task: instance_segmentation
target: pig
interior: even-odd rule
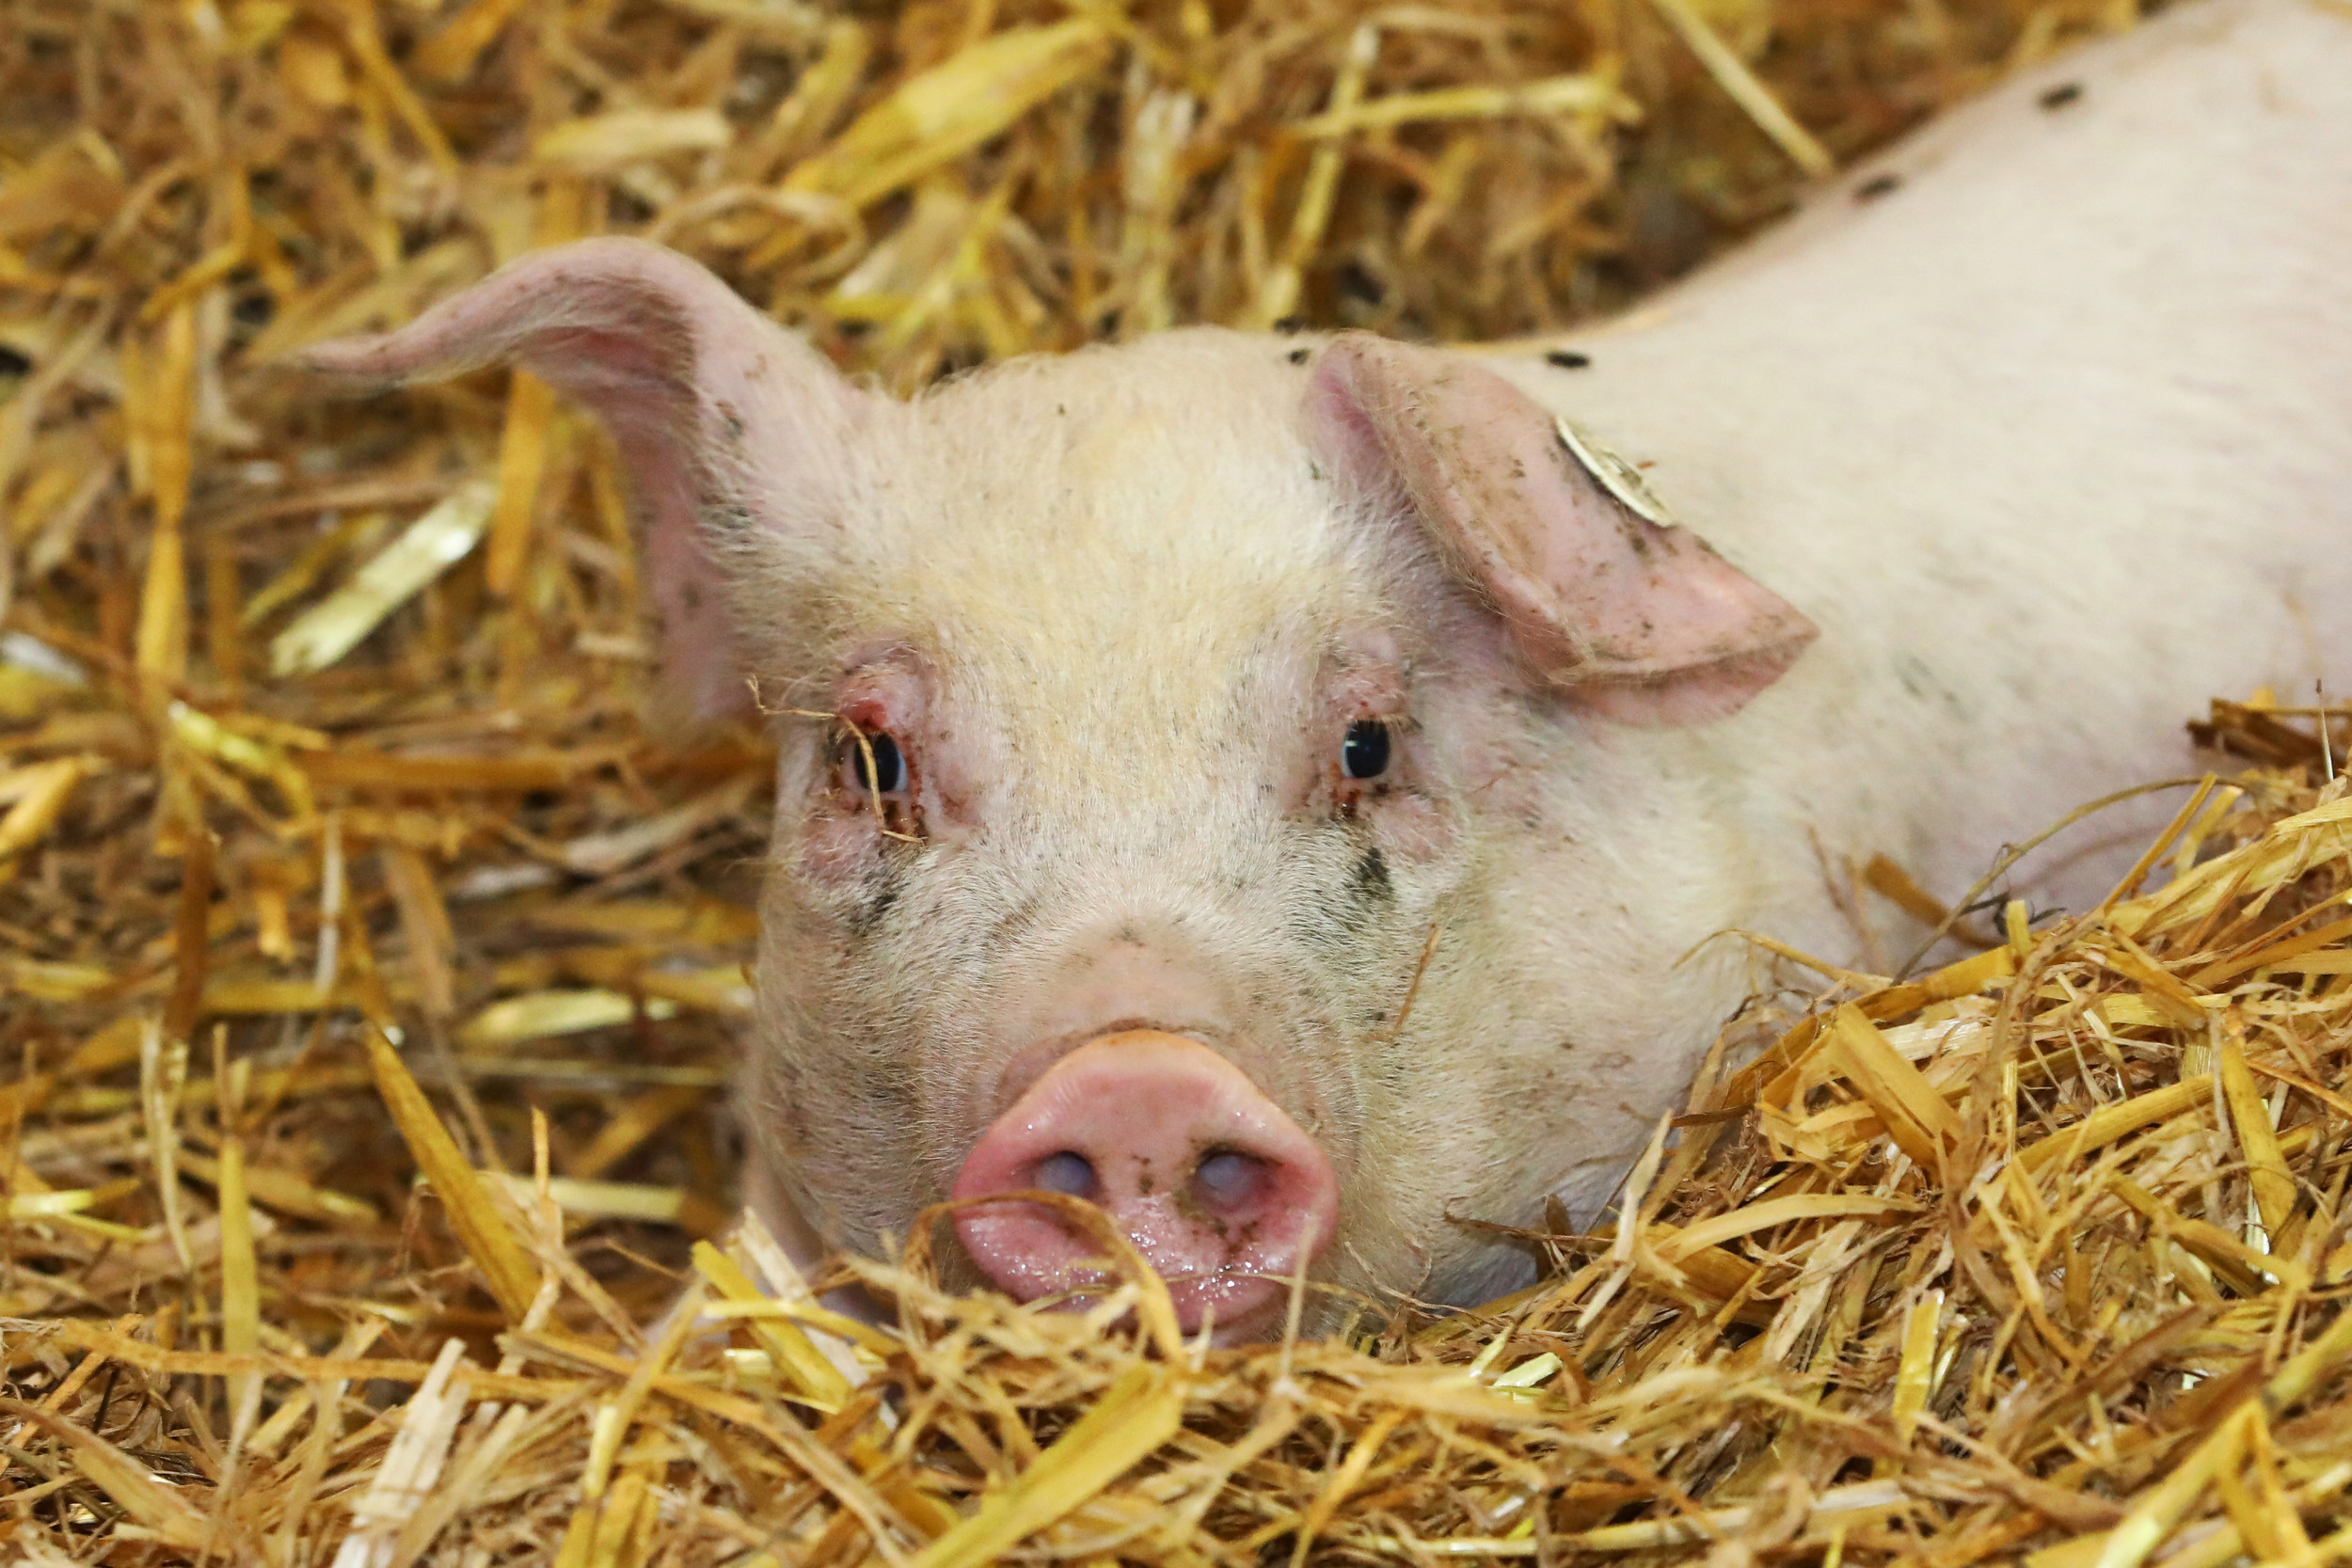
[[[800,1250],[878,1249],[952,1198],[955,1277],[1038,1301],[1101,1291],[1104,1241],[1048,1192],[1093,1202],[1168,1280],[1184,1329],[1229,1343],[1282,1331],[1297,1277],[1313,1332],[1349,1291],[1468,1304],[1528,1278],[1532,1256],[1490,1227],[1540,1224],[1549,1198],[1590,1215],[1757,978],[1738,927],[1852,960],[1845,868],[1883,853],[1949,896],[2001,846],[2094,795],[2189,766],[2181,722],[2210,694],[2344,681],[2352,577],[2352,15],[2309,0],[2206,0],[2033,71],[1829,184],[1786,227],[1621,319],[1550,341],[1448,351],[1353,333],[1283,338],[1199,327],[985,368],[901,403],[856,385],[691,261],[642,242],[596,239],[529,256],[389,336],[314,349],[314,369],[379,388],[498,362],[527,367],[604,419],[632,475],[671,676],[708,714],[762,710],[779,746],[753,1033],[742,1082],[753,1206]],[[2112,865],[2059,893],[2084,909]]]

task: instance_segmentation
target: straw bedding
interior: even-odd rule
[[[1347,325],[1457,340],[1534,332],[1629,297],[1782,207],[1796,183],[2072,35],[2129,24],[2129,5],[1704,0],[1375,8],[1346,0],[818,8],[785,0],[14,0],[0,10],[0,1006],[10,1077],[0,1092],[0,1539],[28,1562],[739,1564],[1490,1560],[2122,1564],[2330,1560],[2352,1547],[2348,1206],[2352,811],[2312,716],[2218,704],[2203,736],[2258,770],[2199,786],[2133,886],[2092,914],[2036,925],[2015,905],[1961,924],[1974,958],[1903,983],[1804,967],[1741,1022],[1629,1187],[1625,1224],[1528,1237],[1554,1267],[1533,1291],[1467,1316],[1367,1300],[1344,1339],[1213,1353],[1184,1343],[1145,1272],[1084,1318],[937,1292],[919,1231],[898,1264],[842,1264],[896,1311],[886,1332],[831,1317],[757,1229],[729,1230],[732,1145],[720,1102],[745,981],[767,756],[757,736],[654,734],[623,481],[603,440],[529,379],[490,376],[371,404],[328,405],[273,361],[310,340],[393,323],[521,249],[593,231],[647,232],[706,259],[848,365],[904,388],[967,363],[1186,320]],[[1916,913],[1933,903],[1884,865],[1866,879]]]

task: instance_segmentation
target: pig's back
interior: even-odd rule
[[[1789,675],[1737,719],[1695,735],[1644,740],[1745,799],[1762,843],[1786,843],[1792,812],[1837,853],[1892,853],[1947,895],[1966,883],[1997,847],[2097,793],[2189,767],[2182,724],[2209,697],[2273,684],[2286,702],[2306,699],[2316,677],[2352,695],[2352,294],[2342,283],[2352,222],[2352,13],[2299,0],[2233,0],[2189,6],[2126,38],[2053,61],[1848,178],[1772,240],[1577,345],[1593,362],[1580,371],[1506,357],[1496,368],[1643,461],[1669,503],[1730,558],[1816,619],[1824,635]],[[1776,877],[1787,911],[1818,906],[1819,864],[1802,845]],[[2106,869],[2098,865],[2056,887],[2078,904]],[[1867,201],[1854,193],[1888,173],[1899,183]]]

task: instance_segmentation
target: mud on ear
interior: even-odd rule
[[[1782,673],[1819,630],[1794,608],[1722,560],[1702,539],[1671,520],[1630,468],[1496,374],[1465,357],[1353,333],[1340,336],[1321,355],[1311,380],[1308,413],[1311,436],[1345,478],[1369,490],[1402,489],[1441,559],[1502,616],[1520,661],[1534,677],[1618,721],[1649,726],[1695,723],[1734,713]]]
[[[304,351],[298,362],[316,372],[379,386],[445,378],[497,362],[528,369],[596,413],[612,432],[631,482],[667,677],[707,718],[743,715],[751,708],[739,640],[730,624],[718,554],[730,529],[777,520],[767,502],[819,485],[867,396],[851,388],[816,351],[749,306],[700,264],[653,244],[597,238],[526,256],[389,335],[328,342]]]

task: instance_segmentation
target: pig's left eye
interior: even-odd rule
[[[1377,777],[1386,771],[1391,758],[1391,737],[1388,725],[1376,720],[1364,719],[1354,721],[1347,729],[1341,749],[1342,770],[1346,779],[1366,780]]]

